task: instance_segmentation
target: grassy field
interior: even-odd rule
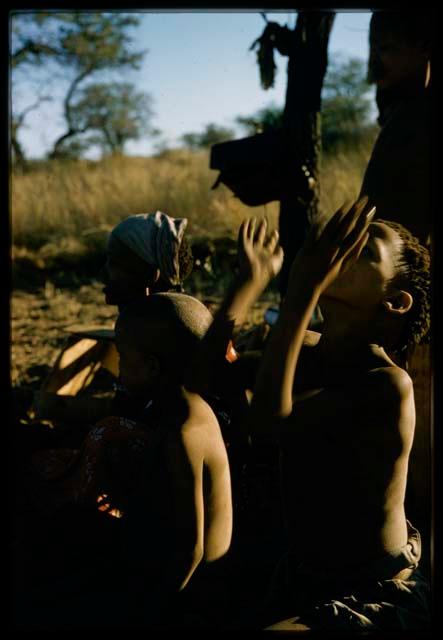
[[[111,327],[115,319],[115,309],[104,304],[99,276],[108,232],[118,221],[131,214],[161,210],[175,217],[189,218],[188,235],[193,243],[212,244],[212,269],[196,269],[186,287],[190,293],[209,303],[219,300],[233,271],[235,263],[235,238],[240,221],[248,215],[267,215],[272,225],[278,226],[278,202],[251,209],[243,205],[223,186],[210,190],[218,174],[208,169],[208,154],[176,150],[155,158],[122,157],[96,162],[37,163],[26,173],[13,172],[11,176],[12,196],[11,202],[13,275],[14,289],[11,308],[12,348],[12,384],[27,394],[39,387],[73,324],[98,324]],[[366,148],[340,153],[332,157],[324,157],[321,178],[321,213],[330,213],[344,201],[357,196],[370,149]],[[260,322],[266,305],[277,301],[277,290],[271,288],[265,294],[250,318],[251,323]]]
[[[58,162],[35,164],[32,170],[25,173],[13,172],[11,179],[12,194],[11,209],[14,257],[38,251],[41,260],[57,252],[78,253],[94,250],[102,246],[107,233],[118,222],[130,214],[160,210],[174,217],[187,217],[189,221],[188,233],[191,238],[234,236],[242,219],[249,215],[267,215],[273,225],[277,224],[278,202],[252,208],[244,205],[224,186],[211,190],[218,173],[209,169],[208,153],[174,150],[157,157],[124,157],[110,158],[99,162],[85,161]],[[345,200],[357,196],[370,150],[370,144],[362,148],[338,153],[332,157],[324,156],[321,177],[320,213],[329,213]]]

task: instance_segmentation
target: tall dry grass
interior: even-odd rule
[[[165,153],[160,157],[124,157],[110,158],[99,162],[85,161],[55,162],[38,164],[28,173],[11,172],[11,213],[13,246],[16,254],[25,251],[36,252],[41,255],[69,249],[72,253],[88,251],[103,245],[108,232],[119,221],[131,214],[161,210],[175,217],[185,217],[189,219],[188,233],[191,238],[228,236],[234,237],[242,219],[249,215],[267,215],[272,225],[278,226],[278,202],[255,208],[244,206],[223,184],[215,190],[210,190],[218,173],[209,169],[208,153],[176,150]],[[343,151],[331,157],[324,156],[322,165],[320,213],[324,215],[333,211],[345,200],[354,198],[358,193],[370,150],[370,145],[358,149]]]

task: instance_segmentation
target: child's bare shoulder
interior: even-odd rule
[[[203,449],[215,438],[221,437],[220,427],[216,416],[208,402],[198,394],[189,394],[187,399],[189,410],[187,418],[180,429],[182,441],[191,445]]]
[[[374,368],[368,372],[368,378],[381,394],[387,397],[391,397],[397,399],[402,399],[408,397],[413,391],[413,385],[412,380],[407,371],[395,365]]]

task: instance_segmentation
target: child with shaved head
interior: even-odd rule
[[[102,421],[90,433],[85,448],[83,497],[92,502],[100,495],[106,495],[109,508],[119,510],[128,530],[127,564],[131,587],[140,603],[137,612],[146,625],[155,615],[158,623],[164,625],[171,622],[170,613],[167,620],[158,620],[163,606],[172,606],[174,596],[184,589],[200,563],[214,563],[226,554],[230,546],[232,527],[231,485],[228,458],[216,416],[207,402],[199,395],[185,390],[182,383],[187,361],[213,319],[205,305],[185,294],[161,293],[147,297],[136,304],[124,306],[116,322],[116,344],[120,358],[120,377],[134,405],[135,420],[113,418]],[[155,607],[152,599],[155,592]]]
[[[116,414],[97,423],[88,434],[76,462],[64,476],[54,480],[65,503],[108,515],[115,523],[120,533],[105,566],[97,566],[93,558],[79,596],[64,597],[59,593],[48,596],[48,615],[53,619],[51,598],[57,597],[57,619],[71,620],[75,611],[75,625],[161,627],[185,625],[187,612],[192,606],[193,616],[207,616],[209,607],[220,603],[223,595],[212,594],[211,585],[225,587],[217,572],[225,571],[226,555],[230,547],[233,521],[229,460],[216,415],[202,395],[186,390],[183,385],[184,373],[193,352],[213,320],[210,311],[195,298],[180,293],[157,293],[122,308],[116,323],[116,345],[120,359],[120,376],[132,406],[131,416]],[[109,548],[105,534],[101,546]],[[197,583],[196,587],[187,587],[190,581]],[[44,615],[41,605],[37,616]]]

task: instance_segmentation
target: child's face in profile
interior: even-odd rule
[[[331,283],[322,296],[323,301],[327,298],[335,299],[361,311],[368,312],[372,309],[376,310],[385,298],[388,284],[395,275],[398,261],[402,248],[402,241],[397,232],[383,223],[373,222],[368,228],[369,238],[358,259],[348,270]]]

